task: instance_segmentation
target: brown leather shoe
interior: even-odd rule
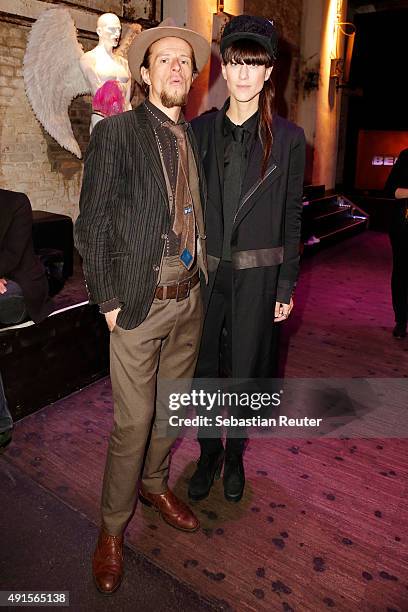
[[[95,583],[99,591],[106,595],[111,595],[118,589],[121,583],[123,571],[123,536],[116,536],[110,535],[101,529],[93,558],[93,575]]]
[[[155,509],[167,523],[177,529],[190,532],[194,532],[198,530],[200,526],[199,520],[185,503],[176,497],[173,492],[169,489],[163,494],[155,494],[149,493],[141,489],[139,492],[139,499],[142,503]]]

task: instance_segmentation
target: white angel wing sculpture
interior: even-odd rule
[[[68,110],[70,104],[75,97],[90,93],[90,88],[84,77],[80,68],[79,61],[84,52],[82,46],[78,43],[76,27],[68,9],[57,7],[46,10],[33,25],[29,37],[25,55],[23,72],[27,95],[36,116],[47,132],[64,148],[81,158],[81,151],[72,131]]]

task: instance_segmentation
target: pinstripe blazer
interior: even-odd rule
[[[84,175],[80,199],[80,213],[75,226],[75,244],[83,258],[83,268],[90,301],[98,304],[115,299],[122,305],[117,320],[118,325],[125,329],[131,329],[139,325],[147,315],[153,299],[166,237],[170,226],[170,218],[167,190],[156,139],[143,104],[133,110],[102,120],[95,126],[85,157]],[[187,133],[193,149],[199,176],[202,209],[195,212],[202,248],[205,255],[203,217],[206,190],[204,174],[192,131],[189,126]]]

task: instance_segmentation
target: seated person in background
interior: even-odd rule
[[[32,237],[32,212],[30,202],[25,194],[0,189],[0,325],[15,325],[31,318],[35,323],[39,323],[49,315],[54,309],[54,305],[49,296],[48,282],[42,265],[34,252]]]

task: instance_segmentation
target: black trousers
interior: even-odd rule
[[[233,346],[232,333],[232,263],[221,260],[217,272],[204,323],[200,349],[196,370],[195,378],[207,378],[216,379],[220,377],[227,378],[233,376],[232,357]],[[210,453],[218,451],[221,447],[222,428],[212,428],[208,430],[200,427],[198,434],[198,438],[202,451]],[[229,430],[230,436],[227,432],[226,453],[243,453],[246,437],[245,430]],[[232,407],[229,413],[239,416],[239,409]],[[234,345],[234,351],[240,348]]]
[[[391,283],[393,310],[394,309],[396,323],[403,325],[407,325],[408,317],[408,222],[402,222],[390,229],[390,238],[393,256],[393,263]]]

